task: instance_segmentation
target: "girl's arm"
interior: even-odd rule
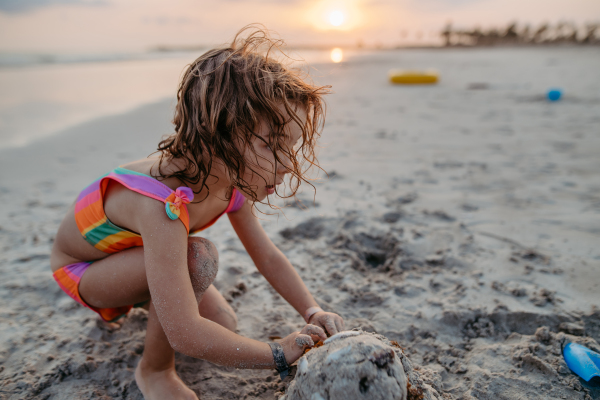
[[[144,254],[147,278],[151,298],[160,323],[173,349],[190,356],[207,360],[221,365],[242,368],[275,368],[272,352],[268,344],[238,335],[220,325],[200,316],[188,269],[187,250],[188,239],[186,230],[181,221],[169,219],[164,210],[164,205],[152,199],[145,197],[140,200],[136,224],[144,242]],[[283,340],[291,342],[285,357],[291,362],[300,356],[304,348],[295,349],[293,345],[299,335],[296,331],[295,336],[290,335]]]
[[[318,307],[317,303],[294,268],[286,257],[272,242],[252,212],[252,206],[247,201],[241,209],[228,215],[234,229],[259,271],[283,298],[303,317],[306,310],[312,307]],[[307,322],[320,326],[327,330],[330,334],[334,334],[344,329],[343,319],[337,315],[332,313],[319,312],[314,314]]]

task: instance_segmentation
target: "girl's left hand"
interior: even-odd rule
[[[343,319],[338,314],[327,312],[321,311],[312,315],[307,323],[321,327],[330,335],[333,335],[337,333],[345,330],[345,325]]]

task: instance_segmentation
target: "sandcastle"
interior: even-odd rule
[[[437,392],[422,381],[398,345],[383,336],[357,330],[339,333],[327,339],[322,346],[311,350],[298,360],[296,375],[286,393],[278,400],[356,400],[360,399],[379,400],[432,400],[438,398]]]

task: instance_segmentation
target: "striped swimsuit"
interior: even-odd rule
[[[80,193],[75,204],[75,218],[78,228],[85,240],[98,249],[106,253],[112,254],[133,247],[143,246],[143,240],[139,234],[120,227],[112,223],[107,217],[104,211],[104,195],[110,181],[113,180],[133,191],[165,203],[165,211],[171,220],[180,219],[189,234],[189,215],[186,204],[193,200],[194,194],[189,187],[180,187],[174,190],[148,175],[119,167],[95,181]],[[113,321],[126,314],[133,306],[99,309],[85,303],[79,294],[78,286],[81,278],[91,262],[80,262],[68,265],[56,271],[53,276],[59,285],[68,295],[81,304],[97,312],[105,321]],[[213,225],[223,214],[238,211],[243,205],[246,199],[235,187],[226,210],[203,227],[193,233],[199,232]]]

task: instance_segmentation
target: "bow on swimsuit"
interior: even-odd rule
[[[194,192],[188,187],[180,187],[174,190],[150,176],[123,168],[119,167],[95,181],[80,193],[75,204],[75,218],[78,228],[85,240],[101,251],[111,254],[133,247],[143,246],[143,240],[139,234],[120,227],[112,223],[107,217],[104,211],[103,198],[109,182],[113,180],[133,191],[165,203],[165,211],[171,220],[179,219],[184,225],[189,235],[189,216],[186,204],[193,200]],[[80,262],[65,266],[55,272],[53,276],[61,288],[76,301],[98,313],[106,321],[114,321],[127,314],[134,305],[113,308],[97,308],[89,305],[81,298],[78,288],[81,278],[92,262]],[[214,224],[223,214],[238,211],[244,204],[245,198],[235,187],[226,210],[206,225],[192,234],[206,229]]]

